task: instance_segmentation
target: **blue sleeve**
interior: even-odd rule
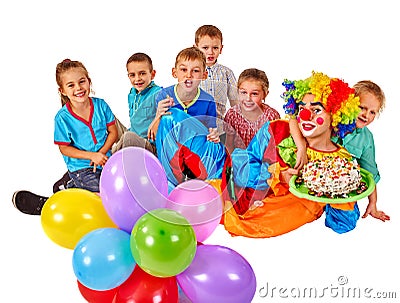
[[[156,104],[157,104],[162,100],[166,98],[167,96],[166,91],[165,93],[165,89],[162,88],[157,94],[156,92],[156,98],[155,96]]]
[[[175,104],[177,103],[176,98],[174,91],[174,84],[173,86],[165,87],[167,88],[160,87],[160,89],[156,94],[155,100],[157,105],[162,100],[168,98],[166,97],[170,97],[174,99]]]
[[[103,99],[102,101],[102,109],[104,114],[105,120],[107,125],[114,121],[115,121],[115,117],[109,105]]]
[[[213,100],[209,102],[207,113],[208,119],[208,124],[210,128],[215,128],[217,127],[216,120],[217,115],[216,108],[216,104],[214,100]]]
[[[68,127],[61,114],[59,113],[55,116],[54,141],[56,143],[65,143],[69,144],[71,143],[71,139],[70,139]]]

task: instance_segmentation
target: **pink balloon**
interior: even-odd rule
[[[177,211],[187,219],[192,226],[195,232],[197,241],[201,242],[207,239],[217,227],[221,219],[223,211],[223,204],[221,196],[214,187],[202,180],[193,179],[180,184],[171,191],[168,197],[167,208]]]
[[[149,211],[158,208],[164,208],[167,202],[168,186],[166,174],[161,164],[155,155],[143,148],[137,147],[126,147],[113,154],[108,160],[103,169],[100,179],[100,194],[105,210],[116,225],[121,229],[131,234],[133,226],[140,217]]]

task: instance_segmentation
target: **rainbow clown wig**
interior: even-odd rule
[[[282,85],[287,89],[281,96],[285,102],[283,107],[287,115],[297,116],[299,107],[299,102],[303,100],[304,95],[309,93],[315,95],[315,100],[320,101],[323,105],[325,110],[332,115],[333,136],[337,136],[342,138],[348,133],[353,131],[356,126],[355,121],[359,113],[359,97],[355,97],[355,90],[343,81],[337,78],[330,78],[325,74],[313,71],[312,76],[304,80],[296,80],[292,81],[285,79]]]

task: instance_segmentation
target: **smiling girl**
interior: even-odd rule
[[[79,188],[98,193],[101,170],[111,155],[111,147],[117,139],[118,134],[115,117],[107,103],[102,99],[88,96],[91,92],[91,80],[87,70],[81,62],[66,59],[56,65],[56,80],[61,99],[62,107],[55,116],[54,143],[58,146],[67,166],[70,179],[67,184],[67,188]],[[40,196],[24,190],[14,192],[12,200],[15,207],[23,213],[40,216],[42,207],[49,197]]]
[[[86,189],[93,192],[99,192],[99,181],[101,169],[111,155],[111,148],[118,136],[115,122],[115,118],[107,103],[102,99],[94,97],[89,97],[91,90],[91,80],[86,69],[82,63],[78,61],[73,61],[66,59],[57,65],[56,72],[56,81],[59,87],[59,91],[63,106],[55,116],[54,143],[58,146],[66,164],[72,181],[68,187],[76,187]]]
[[[267,76],[264,71],[259,70],[255,68],[251,68],[243,71],[240,75],[238,81],[238,87],[239,103],[230,108],[226,114],[224,120],[224,126],[226,133],[226,140],[225,144],[229,153],[232,153],[235,148],[246,148],[253,137],[266,121],[274,120],[280,118],[278,111],[266,104],[265,100],[269,92],[269,81]]]

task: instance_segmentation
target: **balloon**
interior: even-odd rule
[[[78,281],[88,288],[95,290],[109,290],[122,284],[132,273],[136,264],[132,256],[130,248],[130,235],[124,231],[114,228],[101,228],[93,231],[84,236],[78,243],[73,254],[73,269]]]
[[[118,289],[118,287],[103,291],[99,291],[88,288],[82,284],[77,280],[79,290],[85,300],[90,303],[112,303]]]
[[[136,223],[131,234],[131,248],[133,256],[137,263],[143,270],[152,275],[159,277],[167,277],[174,276],[186,269],[189,265],[194,257],[197,244],[194,231],[187,219],[175,211],[161,208],[149,212],[142,216]]]
[[[223,204],[221,196],[213,186],[205,182],[205,181],[193,179],[180,184],[171,191],[168,197],[167,208],[172,209],[178,212],[188,219],[194,230],[196,235],[197,241],[204,241],[209,237],[219,224],[223,213]]]
[[[83,189],[72,188],[57,192],[48,199],[44,205],[41,214],[41,221],[42,227],[48,237],[53,241],[61,246],[72,250],[78,242],[84,235],[93,230],[106,227],[117,227],[108,215],[104,208],[101,198],[96,194]]]
[[[113,221],[123,230],[130,233],[136,221],[143,215],[150,210],[166,206],[166,197],[168,193],[168,184],[165,172],[159,160],[150,152],[143,148],[137,147],[126,147],[113,154],[108,160],[104,166],[100,179],[100,193],[105,209]]]
[[[237,252],[229,248],[217,245],[208,245],[204,244],[197,247],[196,255],[192,262],[186,270],[177,276],[177,280],[179,285],[190,300],[197,303],[209,302],[230,303],[250,303],[256,291],[256,278],[252,268],[248,262]]]
[[[112,303],[151,303],[155,302],[164,303],[178,303],[178,288],[175,277],[162,278],[153,276],[145,272],[138,266],[136,266],[132,274],[119,288]]]

